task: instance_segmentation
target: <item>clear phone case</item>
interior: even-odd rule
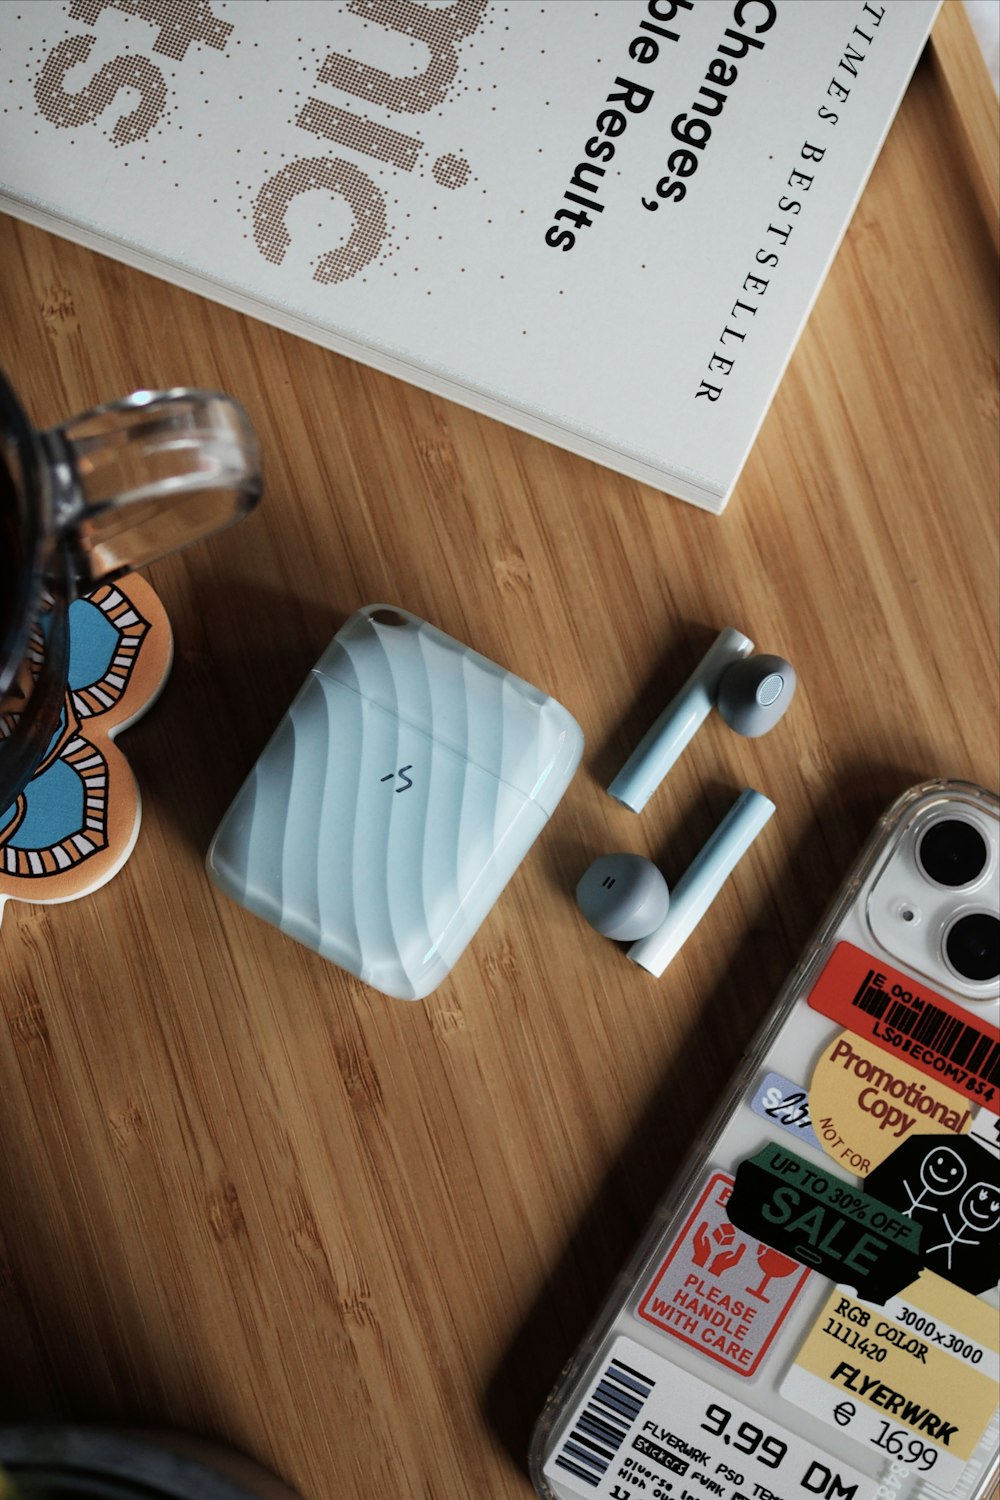
[[[751,1046],[728,1092],[540,1416],[529,1453],[533,1483],[545,1500],[597,1495],[602,1500],[808,1500],[921,1500],[943,1494],[974,1500],[996,1479],[998,1463],[1000,1176],[997,933],[1000,928],[1000,804],[994,794],[966,783],[934,781],[910,789],[883,816]]]

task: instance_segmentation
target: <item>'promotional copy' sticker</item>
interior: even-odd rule
[[[733,1178],[718,1171],[712,1175],[636,1308],[637,1317],[698,1350],[701,1354],[744,1376],[756,1372],[777,1330],[809,1274],[808,1268],[753,1236],[737,1232],[726,1210],[733,1187]]]
[[[973,1116],[972,1103],[944,1085],[930,1079],[899,1057],[890,1057],[873,1042],[849,1033],[842,1033],[832,1041],[819,1058],[810,1083],[809,1097],[821,1142],[828,1155],[853,1172],[865,1177],[892,1152],[900,1140],[911,1134],[961,1135],[969,1131]]]
[[[977,1299],[926,1271],[919,1281],[879,1308],[839,1288],[832,1292],[779,1389],[786,1399],[886,1458],[893,1457],[943,1491],[954,1489],[996,1408],[1000,1342],[997,1315]]]

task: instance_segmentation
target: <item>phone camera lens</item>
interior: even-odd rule
[[[965,886],[976,880],[985,869],[989,856],[988,846],[982,833],[970,822],[959,819],[943,819],[932,824],[921,836],[917,850],[917,859],[925,875],[938,885],[953,888]]]
[[[1000,919],[990,913],[974,912],[959,917],[948,929],[944,944],[946,957],[953,970],[964,979],[973,983],[984,983],[996,979],[1000,973]]]

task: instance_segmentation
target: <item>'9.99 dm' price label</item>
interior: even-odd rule
[[[612,1346],[543,1471],[550,1482],[576,1494],[618,1500],[777,1500],[871,1500],[877,1483],[770,1420],[629,1339],[620,1336]]]

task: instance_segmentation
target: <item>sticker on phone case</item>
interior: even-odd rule
[[[839,942],[808,997],[808,1004],[855,1034],[876,1044],[883,1051],[904,1059],[926,1077],[949,1088],[976,1105],[985,1105],[997,1114],[1000,1083],[1000,1033],[996,1027],[952,1003],[922,982],[875,959],[848,942]]]
[[[873,1500],[879,1483],[732,1397],[624,1336],[616,1338],[575,1409],[563,1436],[542,1470],[548,1481],[597,1500],[639,1500],[639,1495],[680,1497],[687,1494],[733,1500],[771,1494],[785,1500]]]
[[[824,1151],[855,1174],[866,1176],[891,1154],[900,1141],[912,1134],[965,1135],[970,1129],[974,1112],[971,1100],[931,1079],[898,1056],[890,1057],[873,1042],[849,1032],[842,1032],[830,1043],[818,1059],[809,1085],[809,1097]]]
[[[749,1376],[757,1370],[780,1325],[809,1274],[809,1268],[750,1235],[737,1232],[727,1211],[734,1178],[718,1171],[711,1176],[684,1225],[637,1305],[636,1316],[739,1374]]]
[[[805,1089],[777,1073],[769,1072],[762,1080],[750,1102],[751,1109],[759,1116],[785,1129],[798,1140],[819,1150],[823,1147],[815,1132],[810,1112],[810,1101]]]
[[[830,1172],[817,1167],[773,1142],[738,1165],[734,1188],[728,1200],[728,1215],[733,1224],[796,1262],[804,1262],[832,1280],[854,1287],[858,1293],[879,1304],[914,1280],[920,1271],[920,1227],[904,1214]]]
[[[1000,1155],[980,1140],[967,1136],[944,1142],[940,1136],[914,1136],[903,1142],[866,1180],[864,1189],[901,1210],[908,1221],[921,1227],[921,1261],[931,1270],[969,1293],[982,1293],[997,1284],[1000,1273],[997,1232],[1000,1227]]]
[[[997,1320],[980,1301],[928,1272],[904,1293],[879,1308],[837,1287],[827,1301],[779,1389],[785,1398],[884,1457],[907,1466],[908,1471],[946,1492],[955,1487],[996,1409],[1000,1353]]]

